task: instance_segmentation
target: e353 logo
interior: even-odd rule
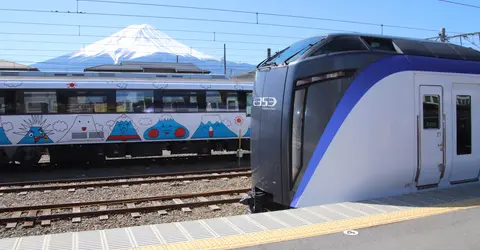
[[[263,107],[272,108],[277,104],[277,102],[276,98],[272,97],[255,97],[253,101],[253,106],[259,107]]]

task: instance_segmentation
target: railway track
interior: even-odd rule
[[[25,182],[13,182],[0,184],[0,193],[13,193],[17,192],[23,194],[30,191],[37,191],[56,190],[67,189],[73,192],[75,189],[86,188],[90,190],[96,187],[115,186],[134,185],[165,182],[184,181],[207,180],[226,178],[247,177],[251,175],[250,168],[236,168],[234,169],[210,170],[169,173],[157,174],[148,174],[124,176],[115,176],[91,178],[52,180],[35,181]]]
[[[80,222],[82,217],[88,217],[99,216],[98,220],[107,220],[109,215],[131,213],[131,217],[141,217],[140,212],[153,212],[157,211],[160,215],[169,213],[166,210],[181,209],[185,212],[191,211],[189,208],[209,206],[211,210],[216,210],[221,209],[218,205],[238,202],[241,194],[249,191],[249,188],[240,189],[224,190],[209,192],[170,195],[114,200],[109,200],[56,204],[0,208],[0,224],[5,225],[6,223],[6,228],[15,228],[19,223],[23,222],[24,227],[33,227],[35,222],[40,222],[42,226],[50,225],[52,220],[67,219],[71,219],[73,223]],[[191,201],[183,202],[182,199]],[[113,206],[110,210],[107,206]],[[197,198],[195,202],[191,200]],[[214,197],[209,199],[206,197]]]

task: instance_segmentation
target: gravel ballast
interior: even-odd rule
[[[251,177],[245,178],[238,177],[229,179],[219,179],[204,181],[203,180],[193,181],[186,183],[182,181],[163,183],[155,183],[140,185],[130,185],[127,187],[118,186],[108,187],[97,187],[90,191],[85,188],[77,189],[73,192],[66,190],[52,190],[47,193],[40,191],[27,192],[24,196],[17,193],[5,193],[1,196],[0,203],[0,207],[27,206],[79,202],[122,199],[179,194],[188,193],[195,193],[234,189],[249,188],[251,185]]]
[[[140,218],[134,218],[129,214],[109,215],[108,220],[101,220],[97,217],[82,217],[81,223],[72,223],[71,220],[64,220],[52,221],[50,226],[42,226],[36,223],[34,227],[28,228],[23,228],[21,222],[15,229],[6,229],[3,225],[0,229],[0,238],[5,238],[27,236],[39,235],[90,230],[95,230],[133,226],[157,224],[193,220],[215,218],[245,214],[247,210],[247,206],[238,203],[228,204],[219,205],[220,210],[213,211],[207,207],[192,208],[192,212],[184,212],[180,210],[170,210],[167,215],[160,215],[156,212],[142,213]]]

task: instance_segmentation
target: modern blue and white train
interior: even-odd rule
[[[355,34],[335,34],[314,37],[297,42],[258,65],[253,93],[253,104],[251,122],[251,159],[253,175],[253,189],[249,203],[253,212],[282,208],[292,208],[377,198],[439,188],[479,181],[480,161],[480,52],[472,49],[447,43],[383,36]]]
[[[208,154],[213,150],[237,150],[241,139],[243,149],[249,150],[250,118],[247,112],[251,109],[252,82],[228,79],[224,76],[216,75],[131,73],[89,73],[20,72],[2,71],[0,77],[0,162],[5,163],[16,161],[26,164],[38,162],[42,153],[48,149],[51,163],[55,164],[87,161],[93,163],[104,161],[106,156],[111,157],[162,155],[162,150],[170,150],[172,154],[191,153]]]

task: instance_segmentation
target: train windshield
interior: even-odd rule
[[[269,59],[260,66],[277,65],[288,61],[292,61],[304,54],[310,47],[316,44],[325,38],[325,36],[317,36],[319,37],[314,37],[302,40],[297,42],[277,53]]]

